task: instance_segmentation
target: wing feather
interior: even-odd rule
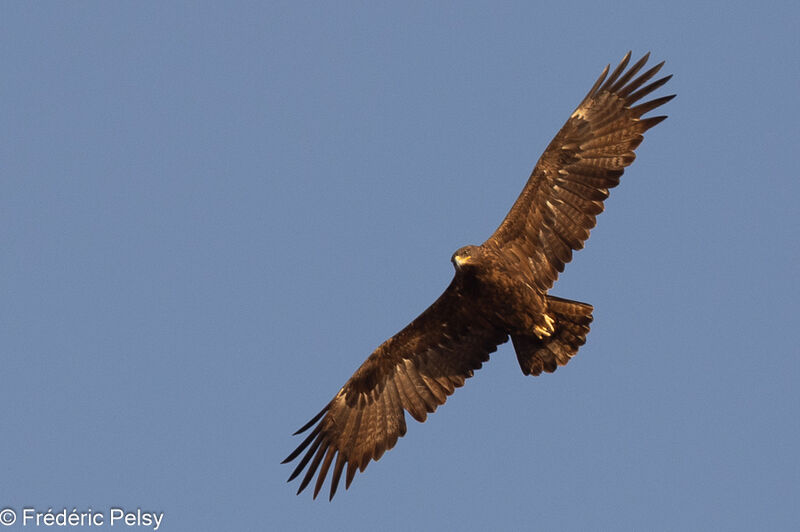
[[[311,429],[310,435],[285,459],[284,464],[302,456],[290,479],[295,478],[305,471],[298,493],[305,489],[317,474],[313,495],[317,496],[332,465],[330,497],[334,496],[346,465],[345,488],[349,487],[357,470],[363,471],[372,460],[377,460],[406,433],[405,412],[421,423],[432,413],[486,361],[499,343],[507,341],[507,335],[481,317],[481,309],[475,307],[471,299],[462,296],[462,282],[458,276],[435,303],[403,330],[382,344],[361,366],[327,406],[297,433]]]
[[[337,459],[332,476],[331,481],[331,485],[329,498],[332,499],[335,494],[337,490],[343,469],[345,464],[347,463],[343,455],[340,451],[337,455]]]
[[[616,187],[624,169],[636,159],[634,151],[642,141],[644,132],[667,117],[661,116],[646,118],[642,116],[671,100],[675,95],[661,97],[635,105],[641,99],[664,85],[672,76],[666,76],[650,82],[663,66],[662,62],[639,75],[650,57],[648,53],[629,68],[630,51],[610,74],[608,65],[584,99],[549,145],[538,162],[521,194],[500,226],[487,242],[500,249],[529,257],[530,277],[541,290],[549,290],[571,257],[573,250],[581,249],[596,223],[596,216],[601,213],[610,188]]]

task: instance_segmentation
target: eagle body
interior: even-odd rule
[[[671,75],[651,81],[663,65],[663,61],[643,72],[649,53],[628,68],[630,51],[610,75],[608,65],[543,153],[516,201],[494,234],[483,245],[462,247],[451,256],[456,275],[438,299],[412,322],[373,351],[327,405],[295,434],[311,431],[283,463],[301,459],[289,478],[290,482],[305,470],[298,492],[303,491],[317,474],[313,495],[317,496],[330,471],[330,499],[334,496],[343,473],[349,487],[357,471],[364,471],[370,461],[378,459],[406,433],[405,412],[421,423],[489,359],[489,355],[510,338],[523,374],[536,376],[567,364],[586,340],[594,309],[591,305],[554,296],[548,293],[574,252],[582,248],[604,207],[603,203],[633,160],[644,133],[667,116],[642,117],[673,98],[674,94],[639,103],[641,99],[667,83]]]
[[[483,314],[487,322],[492,323],[498,332],[511,337],[522,370],[525,375],[539,375],[543,371],[553,372],[558,365],[565,365],[584,343],[592,317],[592,305],[548,295],[546,291],[537,288],[526,264],[528,259],[513,253],[505,253],[490,240],[480,246],[467,246],[454,253],[452,260],[456,268],[455,282],[459,282],[469,290],[464,292],[475,307],[473,312]]]
[[[507,334],[534,334],[548,336],[551,328],[548,318],[553,319],[547,312],[546,294],[535,287],[521,272],[529,271],[523,266],[526,259],[504,254],[490,241],[480,246],[467,246],[458,250],[453,256],[452,261],[456,269],[456,277],[468,291],[469,297],[473,301],[476,313],[490,313],[485,317],[496,327]]]

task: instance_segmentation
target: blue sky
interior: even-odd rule
[[[0,298],[1,402],[0,507],[108,512],[111,507],[165,512],[161,530],[709,530],[795,530],[800,520],[798,297],[798,176],[800,60],[800,10],[794,2],[651,3],[647,2],[459,3],[49,3],[6,2],[0,5]],[[422,426],[410,419],[408,435],[329,504],[284,483],[292,468],[278,463],[301,441],[289,435],[322,407],[377,345],[403,327],[437,297],[452,277],[451,253],[463,244],[483,242],[506,215],[539,155],[607,63],[616,63],[628,49],[653,53],[675,77],[661,94],[679,94],[664,110],[671,118],[650,131],[587,244],[568,267],[552,293],[594,304],[596,317],[587,343],[570,365],[542,378],[523,377],[508,344]]]

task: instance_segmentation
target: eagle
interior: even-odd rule
[[[313,498],[319,494],[332,465],[329,500],[335,495],[346,465],[346,490],[359,469],[362,473],[372,459],[376,461],[406,433],[405,411],[421,423],[478,369],[510,337],[523,374],[537,376],[567,364],[586,340],[594,308],[589,304],[553,296],[548,293],[574,252],[583,247],[611,189],[618,185],[624,169],[634,161],[636,149],[643,140],[643,134],[667,116],[642,117],[672,99],[674,94],[636,104],[671,79],[670,75],[651,81],[664,65],[663,61],[640,74],[649,59],[649,52],[627,69],[632,53],[628,52],[610,75],[608,65],[539,159],[517,200],[496,231],[483,244],[461,247],[451,257],[456,272],[450,284],[434,303],[397,334],[385,341],[373,352],[325,407],[294,434],[311,431],[283,463],[288,463],[303,455],[288,480],[292,481],[306,470],[297,493],[303,492],[318,471]]]

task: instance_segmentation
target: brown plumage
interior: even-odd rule
[[[511,337],[523,373],[530,376],[552,371],[567,363],[585,341],[592,318],[592,306],[547,295],[574,250],[582,248],[610,190],[618,184],[624,168],[632,163],[643,133],[667,117],[641,118],[644,114],[672,99],[672,95],[633,105],[668,81],[669,75],[647,84],[663,66],[663,62],[640,74],[650,54],[643,57],[626,71],[630,58],[630,51],[610,75],[608,66],[544,152],[510,212],[492,236],[480,246],[464,246],[453,255],[456,274],[443,295],[409,325],[377,348],[326,406],[295,435],[312,429],[303,442],[283,461],[287,463],[304,454],[289,480],[306,471],[297,493],[306,488],[318,470],[314,491],[315,498],[332,466],[330,498],[334,496],[344,470],[348,488],[357,470],[363,471],[371,460],[377,460],[406,433],[405,412],[421,423],[488,359],[491,352]]]

